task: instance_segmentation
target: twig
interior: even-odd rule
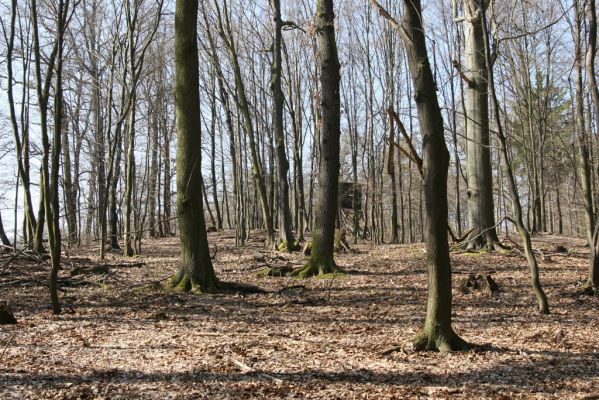
[[[254,373],[260,376],[268,378],[278,383],[283,383],[282,379],[280,379],[266,373],[259,371],[252,367],[240,361],[233,358],[231,358],[231,361],[239,367],[241,368],[244,373]]]
[[[398,351],[404,352],[404,347],[402,346],[398,346],[391,348],[382,352],[381,351],[381,355],[388,355]]]
[[[15,337],[16,336],[16,332],[13,332],[13,333],[9,339],[3,350],[2,354],[0,356],[0,360],[3,359],[4,355],[7,350],[8,347],[12,341]]]
[[[460,63],[456,60],[452,60],[452,63],[454,67],[457,71],[459,75],[467,84],[469,88],[475,88],[476,86],[476,82],[467,77],[462,68]]]

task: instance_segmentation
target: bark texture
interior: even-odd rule
[[[321,120],[319,142],[320,167],[318,177],[318,191],[314,208],[312,250],[310,258],[306,266],[298,271],[299,276],[310,276],[333,273],[340,271],[334,260],[334,244],[335,226],[338,204],[338,187],[340,163],[340,68],[335,37],[333,0],[318,0],[316,13],[317,45],[320,64],[320,79],[321,91],[320,100]]]

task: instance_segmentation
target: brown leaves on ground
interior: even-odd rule
[[[452,254],[454,277],[454,328],[466,341],[485,346],[463,354],[414,353],[408,345],[420,327],[426,311],[426,275],[424,245],[354,245],[358,253],[337,254],[337,263],[349,273],[343,276],[304,280],[285,277],[258,276],[257,272],[266,267],[299,267],[305,260],[301,254],[281,254],[280,258],[264,249],[256,233],[246,248],[235,248],[232,232],[210,234],[210,244],[219,246],[214,265],[221,280],[255,284],[270,291],[265,295],[212,295],[166,294],[148,288],[147,284],[167,277],[177,269],[178,241],[174,238],[144,241],[145,256],[127,260],[113,254],[102,264],[94,259],[95,249],[73,251],[78,257],[65,258],[61,275],[64,314],[54,317],[48,308],[47,265],[31,260],[0,261],[0,299],[11,304],[19,324],[0,326],[0,398],[165,399],[317,398],[322,399],[485,398],[494,399],[531,398],[581,398],[599,393],[599,299],[577,295],[577,282],[586,275],[588,252],[581,241],[545,235],[535,240],[543,280],[553,313],[547,317],[537,315],[535,301],[529,286],[525,259],[516,251],[508,252]],[[491,296],[480,290],[462,294],[458,285],[471,274],[491,274],[502,289]],[[567,246],[568,252],[554,252],[556,244]],[[401,351],[383,354],[396,345]]]

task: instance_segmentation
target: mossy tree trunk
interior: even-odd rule
[[[423,171],[426,224],[425,236],[426,240],[428,275],[428,298],[426,319],[422,330],[417,336],[414,343],[417,350],[449,351],[468,349],[468,344],[454,332],[451,325],[452,315],[452,298],[451,271],[447,230],[448,207],[447,196],[447,182],[449,163],[449,156],[444,137],[444,125],[437,98],[435,81],[431,69],[427,52],[423,27],[421,4],[419,0],[404,0],[404,16],[400,24],[374,0],[370,0],[383,16],[388,19],[400,34],[407,52],[407,59],[413,83],[420,126],[423,137]]]
[[[335,226],[338,204],[338,186],[340,163],[340,71],[335,35],[333,0],[317,0],[316,21],[317,43],[320,63],[320,74],[321,94],[320,99],[321,119],[319,141],[320,168],[318,178],[318,191],[314,209],[311,256],[306,266],[296,273],[300,276],[311,276],[332,273],[340,271],[334,261],[334,244]]]
[[[167,289],[207,293],[215,291],[220,287],[212,265],[208,246],[203,207],[201,185],[201,132],[200,117],[198,51],[197,38],[197,22],[198,0],[177,0],[175,15],[175,61],[176,65],[175,100],[178,139],[177,150],[176,178],[177,184],[177,208],[181,249],[181,268],[167,283]]]

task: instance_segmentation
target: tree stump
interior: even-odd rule
[[[470,274],[468,278],[464,280],[460,286],[460,291],[465,294],[470,294],[476,291],[480,291],[485,293],[489,295],[492,295],[500,290],[499,285],[495,282],[490,274],[484,275],[480,275]]]
[[[0,325],[12,324],[16,324],[17,322],[16,318],[15,318],[11,308],[9,304],[6,302],[0,302]]]

